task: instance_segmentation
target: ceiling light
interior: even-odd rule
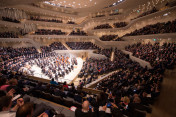
[[[79,3],[78,5],[80,5]]]
[[[93,0],[89,0],[91,1]]]
[[[88,5],[83,5],[86,6]]]
[[[96,5],[96,2],[95,3]]]
[[[65,3],[66,3],[66,1],[62,1]]]
[[[72,3],[75,4],[75,2]]]

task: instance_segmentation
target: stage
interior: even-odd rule
[[[100,58],[98,59],[107,58],[103,55],[99,54],[97,54],[93,52],[95,50],[55,50],[54,52],[60,55],[67,55],[71,57],[75,57],[77,61],[77,65],[73,65],[74,69],[70,72],[63,77],[58,77],[57,79],[53,77],[55,76],[49,77],[50,76],[44,74],[42,71],[41,67],[40,67],[36,64],[32,64],[30,67],[30,71],[33,71],[32,76],[37,77],[42,79],[51,80],[51,78],[53,78],[56,80],[54,81],[60,82],[64,82],[66,81],[69,85],[76,77],[77,79],[77,76],[81,70],[83,66],[83,63],[86,58]],[[71,62],[71,59],[68,60]],[[56,71],[57,73],[57,68]],[[80,83],[75,83],[78,84]],[[52,62],[51,60],[50,62]]]
[[[55,79],[55,81],[60,82],[65,82],[65,81],[69,84],[79,73],[80,72],[83,65],[83,60],[79,57],[75,58],[77,59],[77,63],[79,64],[75,65],[74,66],[74,70],[72,70],[68,75],[67,73],[64,77],[60,77],[57,79]],[[42,73],[42,69],[36,65],[32,65],[34,66],[31,66],[31,70],[34,71],[33,76],[49,80],[51,80],[49,77]]]

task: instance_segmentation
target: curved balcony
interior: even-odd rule
[[[126,26],[122,28],[105,29],[100,29],[88,31],[88,32],[98,36],[106,35],[111,34],[118,34],[120,37],[126,34],[127,33],[131,32],[137,29],[139,29],[147,25],[159,23],[157,22],[165,22],[170,21],[176,19],[176,7],[173,7],[164,11],[160,11],[143,17],[133,20]]]

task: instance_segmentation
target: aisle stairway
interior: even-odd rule
[[[72,50],[65,42],[61,42],[68,50]]]
[[[164,80],[163,78],[161,93],[159,97],[157,102],[155,103],[153,108],[152,117],[175,117],[176,115],[176,66],[175,69],[171,70],[166,70]]]

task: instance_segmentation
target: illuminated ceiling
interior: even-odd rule
[[[54,6],[58,7],[73,8],[87,8],[96,6],[103,3],[107,2],[107,0],[52,0],[54,1],[50,0],[52,1],[45,1],[44,3]],[[123,2],[125,0],[118,0],[114,2],[113,1],[115,0],[108,0],[112,2],[113,3],[109,6],[114,6],[118,4],[119,3]]]
[[[104,0],[56,0],[52,1],[47,2],[47,1],[44,3],[48,4],[52,4],[50,5],[61,7],[59,6],[63,7],[67,7],[78,8],[83,8],[95,6],[95,5],[100,3],[101,2],[106,1]]]

